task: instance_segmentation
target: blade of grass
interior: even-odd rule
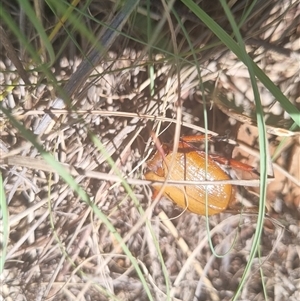
[[[239,283],[238,287],[232,300],[237,300],[238,296],[239,296],[249,274],[255,257],[260,244],[261,236],[263,228],[264,218],[265,214],[266,194],[267,190],[268,150],[268,146],[266,134],[266,128],[263,117],[264,115],[254,71],[253,65],[246,51],[245,45],[236,23],[232,14],[227,4],[224,0],[220,0],[222,6],[227,16],[233,30],[236,38],[240,47],[241,57],[243,61],[248,68],[249,73],[256,106],[256,110],[257,122],[259,133],[260,159],[260,179],[261,183],[260,188],[260,197],[258,219],[257,223],[258,225],[256,229],[252,244],[248,261],[241,279]]]
[[[97,23],[103,26],[108,26],[103,22],[101,22],[95,18],[92,17],[84,11],[87,9],[88,1],[84,7],[80,7],[80,9],[70,4],[53,0],[47,0],[47,4],[59,21],[49,36],[49,40],[53,40],[59,29],[63,26],[65,31],[76,47],[80,52],[84,58],[88,57],[86,53],[81,48],[76,38],[73,33],[82,35],[91,45],[95,45],[99,44],[99,39],[95,35],[87,26],[86,21],[82,19],[85,18],[90,19]],[[103,47],[98,45],[100,52],[100,47]]]
[[[138,209],[141,215],[141,216],[145,216],[145,212],[142,207],[141,207],[139,202],[131,188],[118,169],[115,163],[110,156],[103,145],[99,140],[94,134],[90,133],[90,135],[91,139],[105,157],[106,161],[109,163],[112,168],[114,172],[121,180],[121,182],[126,191],[129,195]],[[152,236],[153,240],[162,268],[163,273],[165,278],[166,290],[165,294],[168,296],[168,300],[170,300],[170,287],[169,283],[170,283],[166,266],[165,267],[163,256],[160,249],[159,243],[156,238],[149,221],[146,219],[145,221]]]
[[[252,10],[255,6],[258,0],[253,0],[255,1],[252,1],[249,8],[245,11],[244,11],[242,16],[239,22],[238,26],[239,30],[241,26],[245,23],[247,18],[248,18],[251,13]]]
[[[51,32],[49,36],[49,40],[52,41],[56,35],[57,35],[61,28],[72,15],[72,13],[80,1],[81,0],[74,0],[69,7],[65,10],[63,10],[63,15],[59,20],[59,21],[56,25]],[[49,4],[52,2],[50,0],[50,3],[46,0],[46,3],[51,7]]]
[[[227,34],[219,25],[202,10],[197,4],[190,0],[181,0],[200,20],[204,22],[225,45],[246,65],[245,57],[247,57],[247,61],[249,59],[251,65],[256,76],[273,95],[280,103],[281,105],[299,127],[300,127],[300,111],[285,97],[281,91],[270,79],[253,61],[248,55],[249,54],[244,55],[238,43],[234,41],[232,37]]]
[[[52,107],[59,109],[63,108],[66,104],[70,104],[70,98],[81,88],[88,77],[94,69],[94,66],[98,64],[108,51],[131,14],[140,1],[138,0],[128,0],[125,4],[107,27],[100,41],[91,52],[80,64],[76,70],[71,76],[69,80],[62,90],[61,86],[57,91],[60,96],[55,99],[53,103]],[[45,114],[42,119],[38,125],[35,130],[35,134],[42,134],[49,125],[52,119],[50,115]]]
[[[53,86],[55,90],[62,94],[63,93],[62,89],[57,82],[57,81],[49,68],[48,64],[43,64],[37,52],[20,30],[13,19],[7,11],[3,9],[0,9],[0,17],[6,24],[15,36],[20,44],[22,44],[30,56],[32,60],[32,65],[37,67],[30,69],[31,73],[36,70],[43,72],[49,82]],[[10,91],[14,89],[14,86],[9,88],[6,92],[0,95],[0,100],[2,100]],[[17,86],[17,80],[15,84]],[[26,68],[25,69],[27,72]]]
[[[92,71],[94,65],[96,65],[109,49],[119,33],[118,32],[123,26],[126,22],[130,15],[137,5],[139,1],[137,0],[130,0],[126,1],[124,7],[122,7],[120,11],[115,17],[112,21],[103,35],[100,44],[96,45],[95,49],[88,55],[88,59],[82,62],[79,66],[76,71],[71,77],[69,81],[64,88],[66,94],[70,96],[74,94],[81,86],[83,82],[85,82],[87,78]]]
[[[23,64],[18,56],[14,47],[11,41],[2,27],[1,25],[0,28],[0,41],[4,47],[6,51],[8,57],[16,67],[18,73],[26,85],[30,85],[31,84],[28,78],[28,76],[23,66]]]
[[[13,19],[7,11],[3,8],[1,8],[0,11],[0,16],[1,18],[6,24],[18,40],[29,53],[35,64],[35,65],[39,66],[41,63],[41,61],[39,57],[34,48],[27,39],[21,32]]]
[[[24,10],[30,21],[35,28],[48,52],[50,60],[50,65],[52,65],[53,64],[55,60],[55,56],[53,48],[44,29],[42,25],[36,16],[35,12],[34,11],[28,1],[29,0],[18,0],[19,4]]]
[[[8,242],[9,236],[9,220],[8,207],[6,201],[4,186],[3,181],[2,174],[0,171],[0,211],[1,215],[0,217],[2,220],[0,224],[1,226],[0,232],[1,238],[1,245],[2,252],[0,256],[0,274],[3,272],[4,268]]]
[[[264,277],[265,279],[262,267],[263,263],[261,259],[262,255],[261,252],[261,248],[259,247],[257,251],[258,253],[259,260],[260,266],[259,270],[260,272],[261,282],[263,291],[264,299],[265,301],[269,301],[268,300],[267,288],[264,280]]]
[[[46,162],[54,167],[56,171],[63,180],[68,184],[71,189],[75,191],[78,195],[93,211],[97,216],[106,226],[109,231],[113,233],[120,246],[131,262],[142,283],[149,300],[153,300],[150,290],[143,274],[141,270],[137,261],[128,248],[120,235],[111,223],[107,217],[90,199],[86,192],[79,186],[71,175],[67,171],[52,155],[45,151],[43,147],[36,141],[36,136],[22,126],[0,102],[0,109],[6,116],[9,120],[11,124],[16,128],[23,137],[33,144],[33,145],[40,153]]]
[[[279,90],[257,66],[250,58],[246,52],[244,44],[235,21],[225,1],[221,0],[221,3],[230,22],[238,42],[238,44],[207,15],[197,6],[191,2],[182,0],[201,20],[205,22],[210,29],[218,36],[223,43],[237,55],[240,60],[244,62],[247,67],[248,67],[257,109],[257,119],[258,127],[260,132],[259,139],[260,146],[262,150],[261,155],[261,180],[260,193],[261,197],[260,208],[258,219],[258,226],[254,238],[254,242],[250,254],[250,259],[245,269],[244,273],[234,297],[235,301],[245,282],[258,247],[259,246],[265,210],[267,167],[267,159],[268,157],[267,152],[266,131],[263,118],[263,114],[257,85],[255,75],[257,75],[273,94],[277,94],[276,88]],[[288,110],[295,122],[299,121],[296,108],[292,105],[286,104],[286,98],[282,95],[280,95],[282,104],[285,109]],[[282,94],[281,91],[278,92]]]

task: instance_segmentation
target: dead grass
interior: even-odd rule
[[[204,131],[203,117],[203,95],[199,88],[199,79],[196,66],[184,65],[179,70],[163,55],[157,54],[153,62],[153,76],[149,76],[149,58],[140,50],[131,46],[117,53],[111,50],[97,67],[79,92],[74,97],[77,101],[74,110],[65,108],[51,111],[53,121],[39,138],[44,148],[60,161],[109,220],[139,264],[154,300],[167,300],[167,293],[175,300],[230,300],[235,292],[247,261],[256,225],[256,215],[234,215],[226,213],[210,217],[208,231],[205,217],[182,211],[164,197],[154,208],[149,187],[143,179],[144,164],[152,152],[150,132],[155,130],[162,141],[171,142],[176,136]],[[145,290],[131,262],[121,249],[115,235],[57,174],[55,169],[41,158],[39,152],[5,119],[1,133],[1,166],[9,212],[9,240],[5,268],[1,276],[2,298],[9,300],[148,300]],[[300,143],[299,134],[289,137],[269,136],[271,154],[274,158],[275,177],[268,190],[268,215],[265,221],[260,250],[239,300],[266,300],[300,300],[300,250],[299,197]],[[201,76],[205,88],[210,130],[220,134],[230,133],[240,145],[233,153],[234,157],[254,166],[259,163],[259,151],[256,132],[252,117],[254,110],[249,78],[245,67],[230,53],[222,50],[212,54],[202,65]],[[269,24],[269,29],[250,39],[247,50],[257,63],[293,103],[299,106],[300,75],[299,58],[300,49],[299,30],[300,1],[285,1],[291,8],[278,4],[260,25]],[[25,128],[33,132],[47,113],[55,94],[52,86],[40,82],[40,73],[31,73],[28,79],[33,88],[19,84],[4,98],[3,103]],[[279,107],[266,89],[260,86],[263,104],[271,128],[280,129],[290,122],[289,116]],[[52,71],[59,82],[66,82],[82,60],[77,57],[62,57]],[[90,132],[99,139],[134,192],[137,203],[126,190],[115,170],[92,140]],[[3,86],[7,87],[17,76],[10,60],[2,60],[1,65]],[[233,119],[230,112],[240,107],[245,117],[243,126]],[[208,242],[209,236],[217,254],[227,254],[219,258],[213,255]],[[224,151],[224,147],[216,145],[216,151]],[[251,201],[257,201],[254,195],[247,196]],[[223,95],[228,100],[227,104],[222,103]],[[176,126],[181,115],[182,125]],[[169,278],[164,280],[164,268]],[[221,101],[214,105],[215,96]],[[155,93],[150,94],[153,83]],[[265,285],[266,295],[263,291],[262,281]]]

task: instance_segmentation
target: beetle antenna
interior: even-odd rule
[[[166,154],[166,153],[161,142],[160,143],[160,139],[157,136],[155,132],[151,131],[151,133],[150,134],[153,141],[156,147],[158,152],[160,153],[161,157],[161,158],[165,158]]]

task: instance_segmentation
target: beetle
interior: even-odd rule
[[[229,180],[232,178],[222,169],[222,165],[247,171],[257,173],[253,167],[235,160],[226,158],[218,155],[208,155],[206,160],[204,151],[198,150],[191,144],[205,139],[205,135],[183,136],[179,141],[177,152],[173,154],[173,148],[166,144],[162,144],[162,148],[163,152],[156,151],[152,158],[146,162],[147,170],[144,176],[146,180],[163,182],[167,179],[173,181],[204,181]],[[180,186],[170,185],[165,185],[163,189],[163,195],[175,203],[180,207],[194,213],[201,215],[206,215],[206,200],[205,195],[207,190],[207,215],[212,215],[220,213],[227,209],[229,205],[234,198],[235,192],[234,186],[228,183],[223,184],[195,185]],[[154,196],[162,189],[163,183],[153,184]],[[215,136],[207,135],[209,141],[218,140]],[[207,161],[207,169],[204,169]]]

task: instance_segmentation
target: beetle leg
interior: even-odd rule
[[[228,136],[213,135],[209,134],[205,135],[204,134],[200,135],[196,135],[186,136],[181,137],[182,142],[193,143],[205,141],[206,138],[208,141],[215,142],[225,141],[228,140]]]
[[[183,136],[181,139],[183,142],[190,143],[200,142],[205,141],[206,137],[209,141],[212,141],[214,136],[213,136],[210,134],[206,135],[197,135],[187,136]]]
[[[152,189],[152,198],[151,196],[152,200],[155,200],[158,194],[159,194],[159,190]]]
[[[191,145],[194,143],[203,142],[207,138],[208,141],[213,141],[214,136],[213,136],[210,134],[206,135],[208,136],[204,135],[197,135],[185,136],[181,137],[180,141],[181,145],[180,143],[181,148],[186,148],[186,151],[189,147],[193,149],[195,147]]]
[[[209,157],[213,160],[223,165],[226,165],[235,169],[239,169],[240,170],[245,171],[259,175],[258,171],[253,167],[249,165],[233,159],[228,159],[222,156],[218,155],[209,154]],[[213,136],[210,134],[206,135],[201,135],[185,136],[181,138],[183,143],[187,145],[189,145],[189,143],[199,142],[204,141],[207,136],[208,141],[222,141],[224,140],[224,136]]]
[[[224,157],[219,155],[209,154],[209,157],[215,161],[221,164],[226,165],[235,169],[245,171],[259,175],[258,171],[252,166],[249,165],[233,159],[228,159]]]
[[[159,139],[153,131],[151,131],[151,137],[154,142],[158,152],[160,153],[162,159],[163,158],[166,156],[166,147],[161,143]]]

